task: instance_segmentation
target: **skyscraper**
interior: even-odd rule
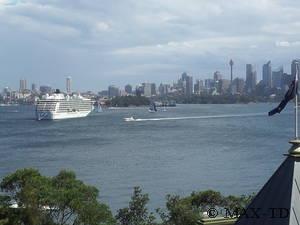
[[[214,81],[218,81],[222,79],[222,76],[220,72],[219,71],[215,71],[214,74]]]
[[[251,93],[254,91],[255,91],[256,86],[257,78],[256,72],[253,65],[251,64],[246,64],[246,81],[245,88],[246,92],[250,94]]]
[[[193,78],[192,76],[188,76],[186,79],[186,83],[185,94],[187,96],[191,96],[193,93]]]
[[[132,92],[132,86],[129,84],[128,83],[125,87],[125,91],[127,94],[131,94]]]
[[[170,88],[170,85],[168,84],[162,84],[162,82],[159,86],[159,94],[162,96],[166,96],[167,95]]]
[[[263,75],[263,80],[262,80],[264,85],[268,88],[272,88],[273,87],[272,82],[272,72],[271,61],[268,61],[265,65],[264,63],[262,70],[263,70],[262,77]]]
[[[69,75],[66,79],[66,90],[69,95],[71,92],[71,78]]]
[[[193,78],[192,76],[188,76],[186,72],[184,72],[183,74],[182,72],[181,78],[178,82],[178,86],[182,92],[185,96],[191,96],[193,93]]]
[[[120,93],[119,88],[113,85],[110,85],[108,88],[108,94],[109,98],[112,98],[120,95]]]
[[[143,83],[144,95],[146,97],[151,97],[152,95],[151,88],[152,90],[151,85],[151,83]]]
[[[37,88],[35,83],[32,83],[32,87],[31,88],[32,92],[37,92]]]
[[[42,85],[41,87],[40,85],[40,90],[41,94],[47,94],[48,92],[48,94],[52,92],[52,88],[51,87],[46,85]]]
[[[204,89],[204,85],[203,80],[201,80],[197,79],[195,84],[194,87],[194,94],[199,94],[197,95],[201,94],[201,93]]]
[[[298,66],[298,70],[299,72],[299,67],[300,69],[299,64],[296,63],[300,61],[300,60],[296,59],[295,58],[292,62],[291,67],[291,75],[294,77],[296,74],[297,68]]]
[[[20,85],[19,90],[20,92],[24,92],[27,88],[27,81],[25,79],[21,79],[20,81]]]
[[[218,84],[217,89],[218,93],[222,94],[226,93],[229,89],[231,83],[230,80],[224,79],[222,79],[218,81]]]
[[[214,87],[214,83],[215,83],[213,79],[205,79],[204,82],[204,86],[206,93],[210,93],[211,89]]]
[[[283,74],[283,67],[282,67],[277,70],[272,72],[272,83],[274,88],[282,89],[280,88],[282,88]]]
[[[283,73],[282,77],[282,81],[281,83],[282,87],[280,88],[284,91],[287,91],[289,86],[292,82],[293,80],[293,76],[291,74]]]
[[[156,95],[156,84],[155,83],[151,83],[151,95],[153,95],[151,96]]]
[[[245,83],[244,79],[240,78],[235,78],[232,83],[231,90],[232,94],[239,94],[239,95],[243,93],[245,85]]]

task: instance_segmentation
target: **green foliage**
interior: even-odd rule
[[[160,215],[162,222],[163,225],[196,225],[199,220],[201,217],[199,211],[191,205],[190,199],[184,198],[180,198],[179,196],[175,195],[176,196],[167,195],[166,200],[167,200],[166,205],[166,210],[158,209],[157,211]]]
[[[18,204],[18,208],[14,209],[8,207],[7,202],[2,201],[2,218],[5,218],[9,221],[5,224],[28,225],[66,225],[70,224],[75,225],[90,225],[115,224],[112,215],[108,207],[97,200],[98,194],[98,190],[94,187],[86,185],[81,181],[76,179],[74,172],[62,171],[55,177],[46,177],[41,175],[37,170],[31,169],[24,169],[18,170],[14,173],[5,177],[1,183],[1,190],[7,193],[6,198],[10,198],[11,201]]]
[[[226,197],[223,197],[223,202],[222,206],[225,208],[232,210],[237,209],[244,209],[249,205],[253,198],[254,198],[255,194],[254,193],[250,195],[246,195],[236,196],[230,195]]]
[[[147,203],[149,202],[149,198],[147,194],[142,194],[142,191],[140,187],[134,187],[134,192],[129,203],[129,207],[128,207],[118,210],[116,217],[120,225],[155,225],[155,218],[153,214],[154,213],[149,213],[146,207]]]
[[[252,199],[254,195],[244,196],[224,196],[219,192],[211,190],[207,190],[200,192],[194,192],[189,196],[181,198],[177,195],[173,196],[169,195],[167,197],[166,208],[165,210],[159,209],[156,211],[159,213],[164,225],[179,225],[183,224],[188,225],[197,225],[203,214],[205,212],[210,208],[226,208],[231,210],[236,209],[246,208]]]
[[[53,177],[48,177],[42,176],[36,169],[22,169],[5,177],[0,184],[0,188],[7,195],[0,195],[0,225],[113,225],[117,222],[121,225],[159,225],[153,213],[148,211],[147,206],[149,202],[148,194],[143,194],[141,188],[135,186],[134,191],[128,206],[119,210],[114,220],[109,208],[105,204],[98,202],[99,191],[95,187],[87,185],[77,179],[75,173],[63,170],[57,175]],[[249,203],[253,199],[254,195],[244,196],[224,196],[219,192],[211,190],[205,190],[207,191],[195,192],[186,197],[181,197],[177,195],[167,195],[165,209],[158,209],[157,212],[161,219],[161,225],[196,225],[202,217],[203,213],[212,207],[217,208],[227,208],[231,210],[246,208]],[[11,208],[12,203],[17,203],[18,207]]]
[[[111,100],[110,105],[116,107],[120,107],[137,106],[143,106],[148,105],[150,104],[150,100],[148,98],[141,96],[117,96],[119,97],[115,97]]]
[[[197,208],[199,208],[202,212],[208,210],[206,209],[214,207],[218,206],[221,206],[223,202],[223,197],[220,192],[218,192],[211,190],[205,190],[207,191],[199,192],[193,192],[189,198],[190,198],[191,204]]]
[[[215,95],[204,94],[200,95],[193,95],[189,97],[188,96],[180,95],[171,97],[170,99],[174,100],[178,103],[183,104],[229,104],[242,103],[246,103],[258,101],[259,101],[263,100],[253,96],[239,95],[233,95],[229,94],[219,95]]]

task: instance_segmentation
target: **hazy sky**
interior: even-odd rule
[[[81,90],[98,90],[106,88],[110,84],[122,86],[127,83],[135,84],[143,82],[171,82],[177,79],[184,70],[195,78],[210,78],[215,70],[219,70],[225,77],[229,78],[229,71],[228,62],[231,58],[235,61],[234,72],[236,76],[245,77],[245,63],[252,63],[256,65],[258,76],[261,77],[261,67],[268,59],[272,60],[273,68],[284,65],[285,71],[290,72],[290,61],[300,56],[300,1],[294,0],[135,0],[33,0],[29,1],[21,0],[0,0],[0,88],[7,86],[18,88],[20,78],[25,78],[29,84],[33,82],[39,85],[45,84],[61,88],[65,88],[65,80],[66,76],[72,76],[74,89]]]

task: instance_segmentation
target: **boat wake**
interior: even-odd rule
[[[221,115],[203,116],[199,116],[181,117],[175,117],[157,118],[136,118],[132,120],[129,121],[133,122],[134,120],[134,122],[153,121],[158,121],[175,120],[179,120],[198,119],[206,119],[221,118],[225,118],[244,117],[250,117],[263,116],[267,116],[267,113],[263,112],[265,113],[257,113],[239,114],[225,114]],[[124,120],[127,121],[129,120]]]

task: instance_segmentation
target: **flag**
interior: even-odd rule
[[[288,102],[294,98],[296,93],[297,93],[296,81],[294,80],[293,80],[289,87],[289,88],[286,94],[285,95],[284,99],[281,101],[279,105],[268,113],[269,116],[271,116],[277,113],[279,113],[284,109]]]

